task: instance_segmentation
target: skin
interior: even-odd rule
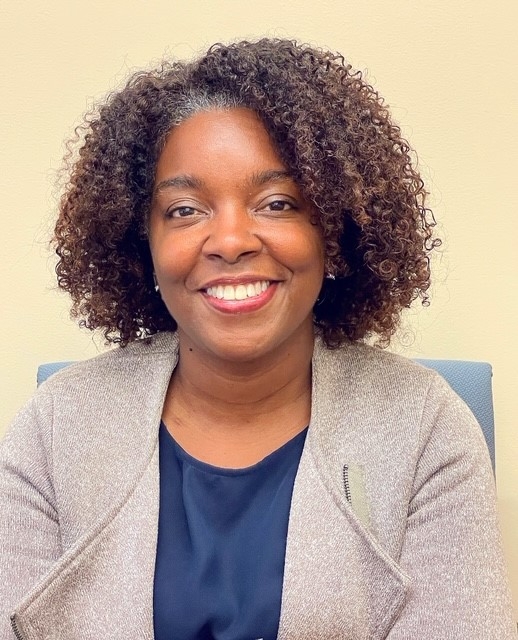
[[[150,248],[162,299],[178,324],[180,359],[169,388],[162,419],[177,442],[194,457],[222,467],[245,467],[258,461],[299,433],[310,422],[311,360],[314,339],[312,310],[322,284],[324,265],[323,241],[318,227],[311,222],[312,210],[283,164],[264,127],[254,112],[244,109],[198,113],[172,129],[157,164],[149,230]],[[224,301],[210,294],[209,288],[243,285],[264,281],[270,283],[266,291],[243,300]]]

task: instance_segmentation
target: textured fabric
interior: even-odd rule
[[[482,433],[468,409],[437,374],[397,356],[361,345],[348,345],[332,352],[317,342],[313,359],[312,416],[292,493],[278,640],[380,640],[436,639],[505,640],[516,637],[498,529],[492,471]],[[16,418],[0,447],[0,639],[14,638],[7,616],[14,611],[20,635],[28,640],[153,639],[152,597],[159,508],[158,427],[167,386],[177,359],[177,340],[173,334],[163,334],[147,342],[138,343],[71,366],[46,381]]]
[[[249,639],[276,640],[280,614],[285,551],[289,512],[294,480],[305,440],[305,430],[255,465],[241,469],[222,469],[193,459],[176,443],[162,423],[159,436],[160,452],[160,508],[154,591],[154,630],[156,640],[222,640]]]

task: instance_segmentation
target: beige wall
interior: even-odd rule
[[[45,245],[55,208],[55,172],[63,152],[62,141],[92,100],[119,84],[129,71],[157,60],[166,52],[183,58],[216,41],[263,35],[291,36],[342,51],[355,66],[365,70],[392,107],[396,119],[419,152],[420,163],[433,195],[432,202],[446,242],[436,266],[438,276],[432,308],[409,313],[407,329],[396,349],[409,355],[489,360],[494,366],[499,504],[516,605],[518,600],[518,438],[516,428],[518,409],[518,342],[512,332],[517,329],[518,143],[518,55],[515,0],[492,2],[477,0],[320,0],[264,0],[248,3],[241,0],[91,0],[87,3],[70,0],[6,0],[0,5],[1,115],[0,161],[2,240],[1,302],[4,339],[1,344],[0,424],[4,426],[33,391],[36,366],[42,361],[86,358],[100,349],[90,335],[80,332],[68,319],[66,300],[53,290],[52,263]]]

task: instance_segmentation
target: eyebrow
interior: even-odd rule
[[[157,184],[154,190],[155,193],[171,188],[174,189],[188,188],[193,189],[201,189],[205,186],[202,180],[191,175],[184,174],[163,180]],[[251,186],[258,187],[271,183],[288,180],[293,180],[291,174],[285,170],[268,170],[260,172],[254,173],[248,181]]]
[[[162,191],[168,188],[184,188],[199,189],[203,187],[203,181],[193,176],[187,175],[180,175],[172,178],[165,179],[157,184],[154,190],[155,193]]]
[[[284,170],[267,170],[262,172],[254,173],[250,179],[250,183],[252,186],[259,187],[269,183],[282,181],[289,180],[293,180],[292,175],[288,171]]]

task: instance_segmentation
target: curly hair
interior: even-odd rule
[[[121,344],[165,330],[175,330],[176,324],[153,286],[153,268],[147,234],[148,219],[156,164],[170,128],[197,112],[213,108],[247,107],[258,113],[283,161],[314,208],[316,222],[321,228],[325,249],[327,271],[335,278],[326,278],[314,309],[314,324],[329,347],[377,335],[379,344],[387,345],[398,324],[401,311],[418,297],[427,305],[430,280],[429,253],[441,242],[433,236],[434,217],[425,206],[426,190],[412,159],[412,153],[398,126],[394,125],[382,98],[340,55],[281,39],[262,39],[256,42],[213,45],[205,55],[193,62],[165,62],[156,70],[135,74],[121,91],[111,94],[98,109],[87,117],[72,143],[81,144],[76,161],[65,160],[69,179],[61,200],[54,241],[59,260],[56,269],[59,286],[73,297],[72,315],[89,329],[102,329],[107,341]]]

